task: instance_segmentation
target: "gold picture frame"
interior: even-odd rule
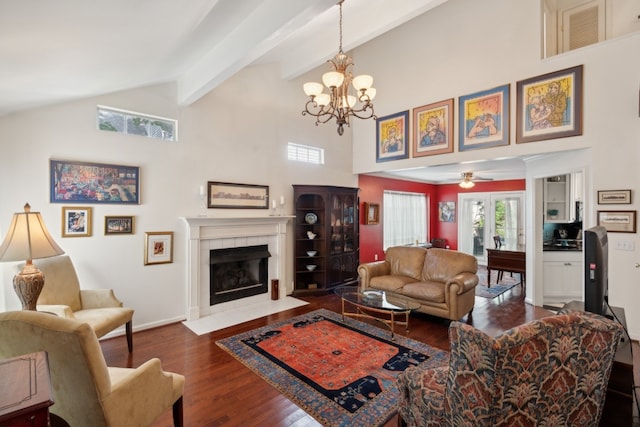
[[[162,231],[160,232],[146,232],[145,235],[144,260],[144,265],[148,265],[168,263],[173,263],[173,231]]]
[[[62,237],[88,237],[92,235],[92,207],[80,206],[62,207]]]
[[[371,203],[365,202],[364,207],[365,207],[364,212],[365,216],[364,223],[368,225],[374,225],[379,224],[379,208],[380,210],[379,204],[375,203]]]

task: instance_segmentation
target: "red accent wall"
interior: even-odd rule
[[[384,259],[383,244],[383,190],[390,190],[423,193],[427,195],[429,204],[428,209],[429,222],[428,227],[428,240],[435,238],[444,238],[451,249],[457,249],[458,238],[457,233],[457,226],[458,214],[456,205],[456,222],[438,222],[438,202],[443,201],[452,201],[457,203],[458,193],[483,192],[514,191],[525,191],[525,179],[485,182],[478,182],[472,189],[464,190],[456,184],[438,185],[364,175],[359,175],[360,201],[361,216],[360,221],[360,263],[373,262],[377,253],[379,261]],[[376,225],[364,225],[364,210],[363,206],[365,202],[380,204],[380,223]]]

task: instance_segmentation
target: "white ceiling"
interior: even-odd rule
[[[294,78],[322,64],[336,53],[339,41],[337,0],[112,0],[105,2],[81,0],[5,0],[0,2],[0,115],[31,108],[133,88],[175,81],[178,86],[178,104],[189,105],[249,64],[279,62],[284,79]],[[346,0],[343,5],[343,50],[348,51],[438,6],[448,0]],[[400,172],[398,177],[433,182],[443,182],[457,179],[462,171],[459,164]],[[501,180],[500,171],[521,169],[524,175],[523,162],[501,161],[504,163],[487,163],[485,169],[472,168],[480,174]]]

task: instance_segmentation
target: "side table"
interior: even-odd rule
[[[35,427],[41,426],[46,427],[50,425],[49,407],[54,404],[51,385],[47,354],[43,351],[0,361],[0,427],[20,427],[24,426]]]

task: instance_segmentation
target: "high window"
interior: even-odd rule
[[[97,114],[98,128],[101,130],[148,137],[168,141],[177,141],[177,120],[154,116],[102,106],[97,106]]]
[[[292,143],[290,142],[288,145],[288,160],[297,161],[315,164],[324,164],[324,149],[316,147]]]
[[[415,244],[417,242],[425,242],[427,238],[427,199],[424,193],[414,193],[390,191],[384,191],[383,196],[383,248],[386,252],[387,247]]]

